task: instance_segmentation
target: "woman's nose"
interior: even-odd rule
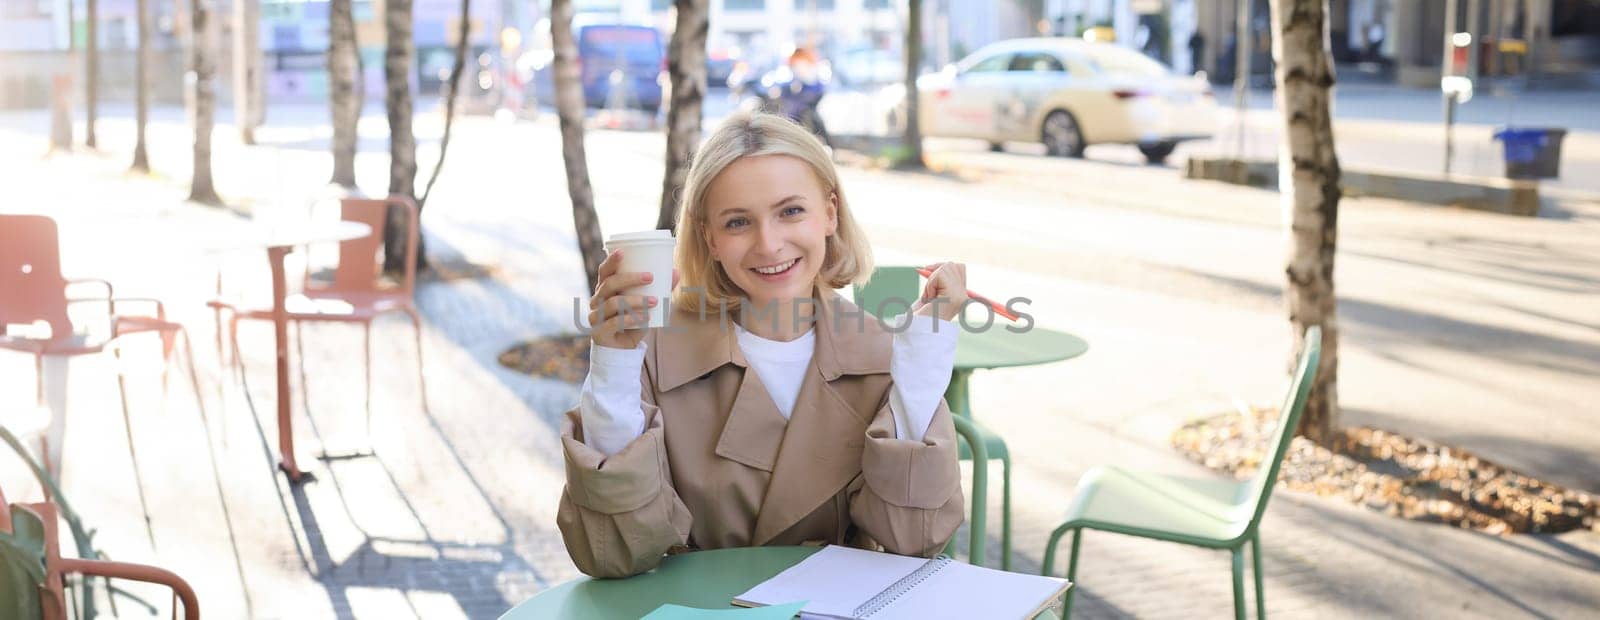
[[[780,231],[777,226],[769,225],[762,225],[758,227],[757,242],[759,249],[765,254],[767,258],[776,258],[778,253],[783,248],[783,239]]]

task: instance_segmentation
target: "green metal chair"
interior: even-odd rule
[[[1001,459],[1003,469],[1002,508],[1002,568],[1009,571],[1011,554],[1010,484],[1011,472],[1009,454],[1003,439],[969,417],[957,415],[954,420],[959,439],[958,443],[959,459],[973,461],[973,497],[970,502],[971,514],[969,521],[969,563],[983,566],[986,523],[987,460]],[[853,287],[854,302],[869,314],[875,316],[881,310],[892,314],[905,311],[906,303],[914,303],[919,296],[922,288],[920,277],[915,267],[897,266],[877,267],[867,284]],[[952,411],[957,411],[958,403],[951,400]],[[885,302],[893,298],[905,302]],[[965,394],[961,394],[961,403],[965,402]],[[954,540],[949,548],[953,552]]]
[[[1082,530],[1092,529],[1201,547],[1231,551],[1235,618],[1245,618],[1243,547],[1250,543],[1258,618],[1265,618],[1259,526],[1283,459],[1307,401],[1320,356],[1321,330],[1316,325],[1306,330],[1299,364],[1283,403],[1275,434],[1264,455],[1263,466],[1251,480],[1197,479],[1105,467],[1093,467],[1080,479],[1065,522],[1053,531],[1045,551],[1042,574],[1052,574],[1056,549],[1061,537],[1069,531],[1073,534],[1067,579],[1075,581]],[[1069,617],[1075,587],[1066,593],[1062,617]]]

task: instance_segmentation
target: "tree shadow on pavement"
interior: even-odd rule
[[[1559,616],[1534,607],[1550,599],[1543,595],[1534,601],[1510,592],[1506,575],[1484,570],[1483,557],[1465,557],[1459,548],[1443,549],[1431,545],[1429,541],[1396,536],[1386,529],[1375,528],[1358,520],[1350,510],[1318,510],[1321,531],[1346,545],[1378,556],[1387,567],[1408,569],[1445,576],[1462,582],[1470,588],[1484,592],[1533,617],[1548,620]],[[1582,608],[1592,605],[1593,601],[1585,601],[1581,592],[1562,587],[1561,592],[1572,595],[1561,601],[1571,608]],[[1451,530],[1449,534],[1494,540],[1494,536],[1467,530]],[[1414,527],[1434,527],[1415,523]],[[1365,599],[1378,599],[1370,594]]]
[[[1398,238],[1404,241],[1424,245],[1424,251],[1381,253],[1363,250],[1341,250],[1341,252],[1376,260],[1488,279],[1502,283],[1542,288],[1558,292],[1583,293],[1600,293],[1600,279],[1588,274],[1600,273],[1600,256],[1542,242],[1532,243],[1463,235],[1445,236],[1411,236]]]
[[[1379,352],[1400,350],[1389,345],[1421,342],[1447,345],[1458,351],[1494,356],[1514,364],[1588,378],[1600,371],[1600,346],[1554,337],[1548,335],[1421,311],[1358,298],[1341,297],[1338,304],[1340,320],[1346,325],[1343,331]],[[1178,267],[1167,268],[1221,285],[1238,294],[1252,296],[1276,306],[1282,303],[1282,287],[1263,284],[1254,281]],[[1396,361],[1407,363],[1406,358],[1390,353],[1384,353]],[[1444,369],[1431,369],[1443,373]]]
[[[350,524],[354,526],[363,541],[356,551],[334,564],[302,485],[293,485],[294,496],[322,585],[341,614],[350,613],[347,592],[351,587],[436,591],[452,596],[469,617],[493,618],[521,601],[505,599],[496,588],[499,575],[506,572],[530,574],[540,584],[547,582],[515,549],[515,532],[497,504],[468,465],[458,447],[436,418],[419,383],[420,410],[427,424],[499,528],[498,543],[463,543],[440,540],[432,531],[387,462],[376,448],[348,457],[325,457],[326,473]],[[393,494],[422,535],[419,539],[377,536],[361,524],[337,469],[367,460],[378,465]],[[327,445],[308,399],[303,406],[311,430],[320,444]],[[399,550],[426,551],[397,555],[378,548],[376,542]],[[303,372],[306,363],[302,358],[301,397],[309,395]],[[356,566],[354,578],[343,568]],[[374,573],[366,569],[374,564],[382,568]],[[368,485],[360,493],[377,492]],[[412,608],[419,618],[427,615]],[[335,571],[340,573],[337,578],[329,578]],[[474,556],[487,559],[465,559]]]
[[[1514,471],[1580,492],[1600,493],[1600,453],[1553,442],[1531,441],[1508,436],[1466,432],[1460,423],[1449,418],[1440,418],[1435,422],[1400,417],[1380,411],[1354,407],[1343,407],[1344,420],[1347,425],[1365,425],[1389,429],[1409,427],[1414,434],[1443,443],[1467,447],[1486,457],[1490,457],[1500,465]]]
[[[482,544],[453,542],[439,539],[428,529],[421,515],[380,453],[373,450],[354,455],[327,457],[323,473],[348,520],[362,538],[359,547],[336,563],[307,488],[322,482],[316,478],[296,485],[278,476],[277,461],[251,393],[247,373],[241,372],[239,381],[268,466],[268,472],[302,567],[324,588],[338,618],[354,617],[348,592],[353,588],[373,588],[399,592],[426,591],[449,595],[471,617],[494,618],[521,600],[506,600],[496,587],[503,572],[528,574],[538,584],[547,582],[516,550],[513,528],[423,399],[419,406],[424,418],[453,463],[499,526],[499,542]],[[355,461],[376,463],[393,491],[380,496],[398,500],[422,536],[414,539],[376,536],[360,523],[338,469]],[[299,359],[300,381],[298,387],[305,419],[318,444],[327,445],[316,418],[312,397],[306,388],[305,359]],[[397,555],[379,546],[412,552]],[[369,484],[361,493],[377,493]],[[285,496],[295,504],[292,515]],[[420,617],[427,615],[414,608],[410,611]],[[305,535],[304,547],[299,534]]]
[[[349,592],[355,588],[373,588],[407,593],[421,591],[442,593],[454,599],[458,607],[472,618],[494,618],[520,601],[509,601],[497,595],[496,576],[505,571],[534,571],[518,555],[509,542],[491,545],[449,543],[434,540],[429,536],[419,540],[373,537],[362,528],[363,543],[338,562],[334,561],[317,516],[307,495],[306,485],[289,485],[315,568],[311,573],[324,588],[337,618],[354,618]],[[377,549],[379,543],[399,550],[426,550],[432,552],[399,554]],[[412,614],[419,618],[428,616],[415,607],[410,598],[402,595]],[[405,498],[397,486],[394,493]],[[330,478],[338,477],[329,468]],[[340,502],[346,501],[340,489]],[[458,556],[479,556],[483,559]]]
[[[1545,551],[1528,546],[1514,544],[1512,540],[1504,538],[1496,539],[1501,543],[1515,547],[1522,551],[1554,561],[1565,563],[1575,568],[1600,574],[1600,555],[1573,545],[1556,535],[1538,534],[1521,537],[1527,541],[1549,548],[1553,551]]]

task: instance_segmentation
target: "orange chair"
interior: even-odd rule
[[[363,326],[364,350],[366,423],[370,433],[372,385],[371,323],[383,314],[401,312],[407,315],[414,327],[420,388],[425,403],[426,393],[422,373],[422,344],[421,317],[414,304],[416,254],[419,243],[419,211],[414,201],[402,195],[393,195],[386,199],[368,199],[348,198],[339,200],[341,220],[365,224],[372,229],[368,236],[339,243],[338,260],[331,283],[312,281],[309,260],[301,292],[286,298],[287,320],[295,325],[297,354],[304,369],[303,339],[299,326],[305,322],[332,322],[359,323]],[[406,222],[405,261],[402,279],[395,285],[387,285],[382,276],[382,253],[390,205],[400,206]],[[227,326],[234,364],[239,365],[237,331],[239,319],[273,321],[272,308],[242,308],[218,298],[208,304],[215,310],[220,330],[224,309],[232,313]],[[219,276],[217,294],[221,296],[221,280]],[[219,331],[218,342],[220,358],[221,336]]]
[[[162,336],[164,364],[170,361],[177,336],[182,334],[187,365],[202,418],[205,412],[190,341],[183,325],[167,321],[163,302],[148,298],[116,298],[109,282],[97,279],[67,280],[61,275],[58,231],[54,219],[38,215],[0,215],[0,291],[6,291],[0,298],[0,348],[30,353],[35,357],[37,398],[40,406],[45,404],[43,360],[45,356],[73,356],[99,353],[108,349],[120,359],[120,337],[136,333],[155,332]],[[68,305],[88,302],[106,304],[109,326],[106,339],[96,342],[76,334],[68,315]],[[33,324],[39,322],[49,324],[50,336],[46,338],[6,335],[6,324]],[[67,287],[81,283],[100,284],[106,289],[103,297],[67,298]],[[127,303],[149,304],[154,307],[155,316],[117,315],[117,305]],[[128,411],[124,376],[118,370],[118,384],[131,454],[135,451]],[[57,459],[51,457],[50,437],[47,433],[43,441],[46,466],[56,475]],[[163,370],[163,390],[167,386],[165,364]]]
[[[102,560],[61,557],[58,533],[58,507],[51,502],[8,504],[0,490],[0,532],[12,534],[20,529],[30,531],[41,539],[44,548],[35,550],[42,553],[45,580],[38,592],[43,620],[64,620],[68,618],[65,593],[65,574],[74,573],[88,577],[99,577],[125,579],[164,585],[172,589],[174,600],[173,611],[176,618],[177,601],[181,600],[185,620],[199,620],[199,607],[197,598],[191,586],[179,576],[169,571],[155,566]]]

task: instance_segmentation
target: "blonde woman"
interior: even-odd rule
[[[854,218],[828,153],[812,135],[780,115],[743,113],[723,121],[696,155],[684,188],[675,259],[675,285],[667,328],[642,329],[644,308],[668,301],[618,293],[647,281],[649,273],[618,272],[619,254],[613,252],[600,267],[600,282],[590,302],[591,368],[576,408],[568,412],[562,429],[567,478],[557,520],[570,556],[584,574],[620,578],[648,571],[667,553],[690,549],[826,543],[852,545],[926,557],[941,549],[964,519],[954,427],[942,396],[953,366],[957,326],[951,321],[966,299],[962,264],[939,263],[909,314],[879,323],[836,294],[834,289],[865,281],[873,268],[869,244]]]

